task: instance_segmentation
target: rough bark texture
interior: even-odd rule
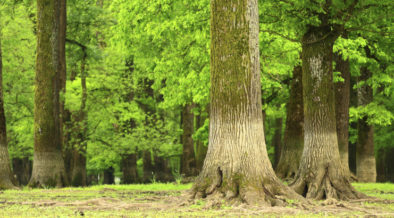
[[[290,96],[289,101],[287,105],[287,112],[286,125],[284,134],[283,145],[279,162],[276,168],[276,173],[278,177],[286,180],[290,180],[294,178],[298,170],[299,165],[304,145],[304,129],[303,125],[304,119],[302,85],[302,70],[301,66],[295,66],[293,73],[293,78],[291,82],[290,91]]]
[[[267,154],[263,129],[263,121],[261,109],[261,93],[258,37],[259,27],[257,0],[241,0],[231,1],[211,0],[211,78],[210,127],[208,151],[203,168],[193,187],[194,197],[216,197],[243,201],[250,204],[272,204],[283,203],[278,196],[282,195],[292,198],[298,198],[297,194],[283,184],[275,175]]]
[[[376,182],[376,162],[374,154],[374,144],[373,140],[374,130],[373,126],[367,123],[368,116],[366,116],[358,121],[357,130],[358,128],[358,137],[356,147],[356,169],[358,181],[363,182]],[[358,106],[363,106],[367,105],[372,102],[373,96],[373,91],[370,85],[365,84],[358,89]],[[372,76],[372,72],[365,67],[362,67],[361,71],[361,75],[358,81],[366,81]]]
[[[152,163],[151,152],[149,151],[144,151],[143,154],[143,181],[144,183],[148,183],[152,182],[154,173],[154,168]]]
[[[338,140],[338,144],[341,161],[346,172],[350,173],[349,164],[349,156],[348,152],[349,148],[349,117],[350,95],[350,66],[348,60],[343,60],[342,56],[338,54],[334,54],[334,60],[336,64],[335,71],[341,73],[341,77],[345,80],[343,82],[339,82],[335,83],[335,100],[336,122],[336,127]]]
[[[274,135],[272,139],[272,146],[274,146],[274,162],[273,167],[276,168],[278,164],[282,147],[282,127],[283,119],[281,118],[277,118],[275,121],[275,130]]]
[[[194,149],[194,143],[192,137],[194,129],[194,116],[191,110],[193,109],[193,104],[189,104],[183,107],[181,119],[183,132],[182,137],[183,150],[181,166],[181,175],[185,177],[197,176],[196,161]]]
[[[37,52],[35,88],[35,109],[34,113],[35,125],[34,130],[35,136],[33,168],[29,186],[39,187],[48,186],[55,186],[60,187],[68,184],[68,180],[65,171],[64,162],[62,157],[59,116],[59,91],[60,84],[58,68],[59,60],[59,47],[58,42],[59,38],[59,1],[41,0],[37,0]]]
[[[5,189],[14,188],[14,185],[12,179],[12,174],[13,176],[10,166],[10,162],[8,150],[7,140],[6,123],[4,109],[3,95],[2,74],[2,56],[1,41],[1,37],[0,40],[0,189]],[[0,30],[0,35],[1,33],[1,28]]]
[[[303,195],[307,198],[316,199],[352,199],[362,197],[351,185],[350,177],[341,163],[338,146],[336,127],[334,90],[332,64],[332,52],[333,44],[336,38],[333,34],[328,26],[324,25],[321,27],[310,27],[303,37],[302,45],[303,81],[304,119],[304,147],[299,170],[291,187],[298,193]]]
[[[170,182],[175,180],[173,175],[169,166],[168,160],[163,157],[157,156],[155,156],[154,159],[154,170],[155,180],[159,182]]]
[[[25,158],[16,158],[12,159],[12,166],[14,174],[15,180],[16,178],[17,185],[22,186],[23,186],[27,185],[29,181],[31,176],[32,166],[32,161],[27,157],[23,157]]]
[[[122,170],[123,174],[123,178],[122,183],[125,184],[130,184],[137,183],[139,182],[139,178],[137,172],[137,155],[136,153],[134,154],[130,154],[123,156],[121,163]]]

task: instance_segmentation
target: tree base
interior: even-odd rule
[[[61,152],[36,152],[34,155],[33,167],[32,176],[29,182],[28,187],[36,187],[40,188],[49,187],[63,187],[68,185],[68,179],[65,171],[64,164]]]
[[[240,179],[240,176],[234,176],[230,179],[223,178],[220,169],[213,179],[209,179],[209,177],[198,177],[192,189],[192,198],[197,199],[201,198],[212,199],[225,200],[230,203],[244,203],[252,205],[277,206],[283,206],[288,204],[288,200],[294,200],[302,202],[306,200],[278,180],[274,175],[268,176],[264,179]]]
[[[322,170],[316,170],[317,173],[313,175],[306,175],[305,171],[301,171],[290,186],[290,187],[294,189],[297,193],[302,195],[308,199],[321,200],[326,199],[347,200],[356,199],[367,198],[367,196],[355,190],[352,186],[350,182],[350,176],[346,176],[342,169],[332,167]]]

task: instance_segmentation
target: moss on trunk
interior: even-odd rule
[[[281,183],[274,173],[267,153],[263,131],[263,120],[261,110],[261,92],[258,36],[259,28],[257,0],[241,0],[231,1],[211,0],[211,78],[210,127],[208,151],[203,168],[193,187],[194,197],[214,197],[239,200],[252,204],[266,204],[273,205],[284,202],[280,196],[302,199],[297,194]]]
[[[37,0],[37,53],[35,86],[35,104],[34,117],[35,121],[34,130],[35,137],[34,150],[34,158],[32,176],[28,186],[39,187],[55,186],[60,187],[68,185],[68,179],[66,175],[62,154],[60,125],[59,110],[60,110],[59,97],[60,84],[58,67],[59,61],[59,47],[58,43],[59,37],[59,0],[52,1],[50,0]]]

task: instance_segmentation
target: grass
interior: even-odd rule
[[[232,216],[253,217],[260,216],[307,217],[325,217],[379,215],[386,217],[394,216],[394,184],[365,184],[357,183],[353,184],[356,189],[370,196],[390,200],[390,202],[368,202],[346,203],[348,209],[342,207],[328,206],[322,206],[318,209],[303,209],[293,205],[285,207],[264,207],[232,206],[225,203],[209,208],[207,201],[200,199],[190,204],[181,203],[187,198],[185,190],[191,189],[192,184],[155,183],[153,184],[119,185],[101,185],[84,188],[38,189],[7,190],[0,192],[0,217],[101,217],[180,217],[203,217]]]

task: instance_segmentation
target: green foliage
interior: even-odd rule
[[[34,17],[35,9],[34,5],[24,2],[0,1],[0,39],[2,44],[3,58],[3,76],[4,104],[6,116],[9,151],[11,157],[27,157],[32,156],[34,140],[33,135],[33,126],[34,122],[33,113],[34,80],[35,58],[36,41],[34,33]]]

